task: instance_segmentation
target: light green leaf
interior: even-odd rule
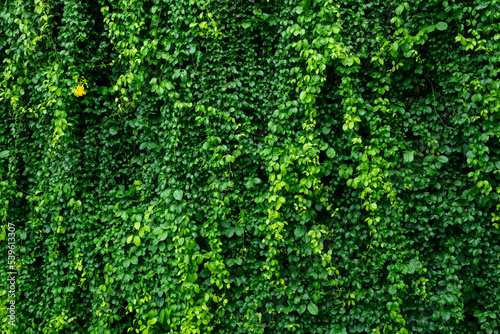
[[[294,231],[295,236],[298,238],[302,237],[305,233],[305,229],[301,227],[297,227]]]
[[[5,150],[1,152],[0,153],[0,158],[5,158],[9,156],[10,152],[9,150]]]
[[[183,195],[183,191],[181,190],[175,190],[173,195],[175,199],[179,201],[182,200]]]
[[[250,27],[252,25],[250,23],[246,22],[241,24],[244,29],[246,29]]]
[[[445,156],[439,156],[438,159],[439,162],[444,163],[446,163],[450,160]]]
[[[313,315],[317,315],[318,313],[318,307],[313,303],[309,303],[307,307],[307,310]]]
[[[440,30],[442,31],[447,29],[448,27],[447,23],[445,22],[438,22],[436,25],[436,29]]]
[[[326,155],[331,159],[333,159],[336,155],[336,154],[335,150],[331,147],[326,151]]]
[[[140,243],[140,238],[139,236],[135,236],[133,240],[135,245],[138,247],[139,247]]]
[[[165,311],[165,309],[161,310],[159,317],[159,323],[162,324],[164,323]]]
[[[158,237],[158,240],[161,241],[165,240],[168,236],[168,232],[166,231],[164,231],[160,233]]]
[[[307,95],[307,93],[304,89],[300,94],[300,99],[304,101]]]
[[[412,274],[416,272],[418,272],[423,268],[423,264],[419,261],[415,259],[412,259],[408,265],[407,269],[408,271],[408,273]]]
[[[234,235],[235,231],[235,228],[234,227],[230,227],[230,228],[225,231],[227,232],[225,232],[228,237],[230,238]]]
[[[408,151],[410,152],[405,152],[403,156],[404,157],[404,161],[407,163],[411,163],[414,159],[414,155],[413,151]]]
[[[235,232],[237,236],[242,236],[244,232],[244,228],[241,226],[239,225],[235,227]]]

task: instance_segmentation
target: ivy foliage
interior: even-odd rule
[[[232,1],[222,0],[8,0],[0,7],[0,264],[6,269],[8,223],[16,226],[16,327],[8,326],[8,270],[0,271],[0,308],[2,332],[21,333],[409,333],[499,333],[500,296],[500,121],[500,3],[495,0],[416,0],[407,2],[372,0]]]

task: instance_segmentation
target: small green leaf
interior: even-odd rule
[[[298,238],[302,237],[305,233],[305,229],[301,227],[297,227],[294,231],[295,236]]]
[[[118,132],[118,127],[111,127],[109,131],[111,135],[116,135]]]
[[[10,152],[9,150],[5,150],[1,152],[0,153],[0,158],[5,158],[9,156]]]
[[[408,272],[408,273],[412,274],[416,272],[418,272],[423,269],[423,265],[420,261],[413,259],[412,259],[409,264],[407,268]]]
[[[300,96],[299,96],[302,101],[304,101],[307,95],[307,93],[304,89],[300,94]]]
[[[129,236],[127,239],[127,243],[128,243],[132,242],[133,236],[134,235]]]
[[[168,236],[168,232],[166,231],[162,232],[161,232],[158,237],[158,240],[161,241],[165,240]]]
[[[262,11],[260,9],[256,8],[257,9],[253,9],[253,11],[252,11],[254,15],[258,16],[262,15]]]
[[[165,311],[165,309],[164,309],[160,312],[159,319],[159,323],[162,324],[164,323]]]
[[[331,147],[326,151],[326,155],[331,159],[333,159],[336,155],[336,154],[335,150]]]
[[[138,247],[139,247],[140,243],[140,238],[139,236],[135,236],[133,240],[135,245]]]
[[[436,25],[436,29],[440,30],[442,31],[447,29],[448,27],[447,23],[445,22],[438,22]]]
[[[227,232],[225,232],[228,237],[230,238],[234,235],[235,231],[235,228],[234,227],[230,227],[230,228],[225,231]]]
[[[244,228],[241,226],[236,226],[235,228],[235,232],[237,236],[242,236],[244,232]]]
[[[438,159],[439,162],[444,163],[446,163],[450,160],[445,156],[439,156]]]
[[[181,190],[175,190],[173,195],[175,199],[179,201],[182,200],[183,195],[183,191]]]
[[[413,151],[408,151],[410,152],[405,152],[403,156],[404,157],[404,161],[407,163],[411,163],[414,159],[414,155]]]
[[[243,23],[241,24],[244,29],[246,29],[250,27],[252,25],[248,22]]]
[[[313,303],[309,303],[307,307],[307,310],[313,315],[317,315],[318,313],[318,307]]]

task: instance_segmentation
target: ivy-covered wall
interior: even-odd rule
[[[500,285],[500,77],[500,3],[495,0],[417,0],[405,2],[378,0],[252,0],[5,0],[0,8],[0,309],[2,333],[392,333],[499,333]]]

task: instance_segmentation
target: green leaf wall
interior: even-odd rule
[[[500,299],[500,122],[500,3],[495,0],[471,1],[418,0],[406,2],[371,0],[236,1],[218,0],[6,0],[0,7],[0,309],[2,333],[465,333],[499,333]],[[7,280],[13,267],[18,272],[13,297]],[[15,264],[9,261],[10,239],[15,239]],[[15,303],[15,327],[8,316],[12,299]]]

